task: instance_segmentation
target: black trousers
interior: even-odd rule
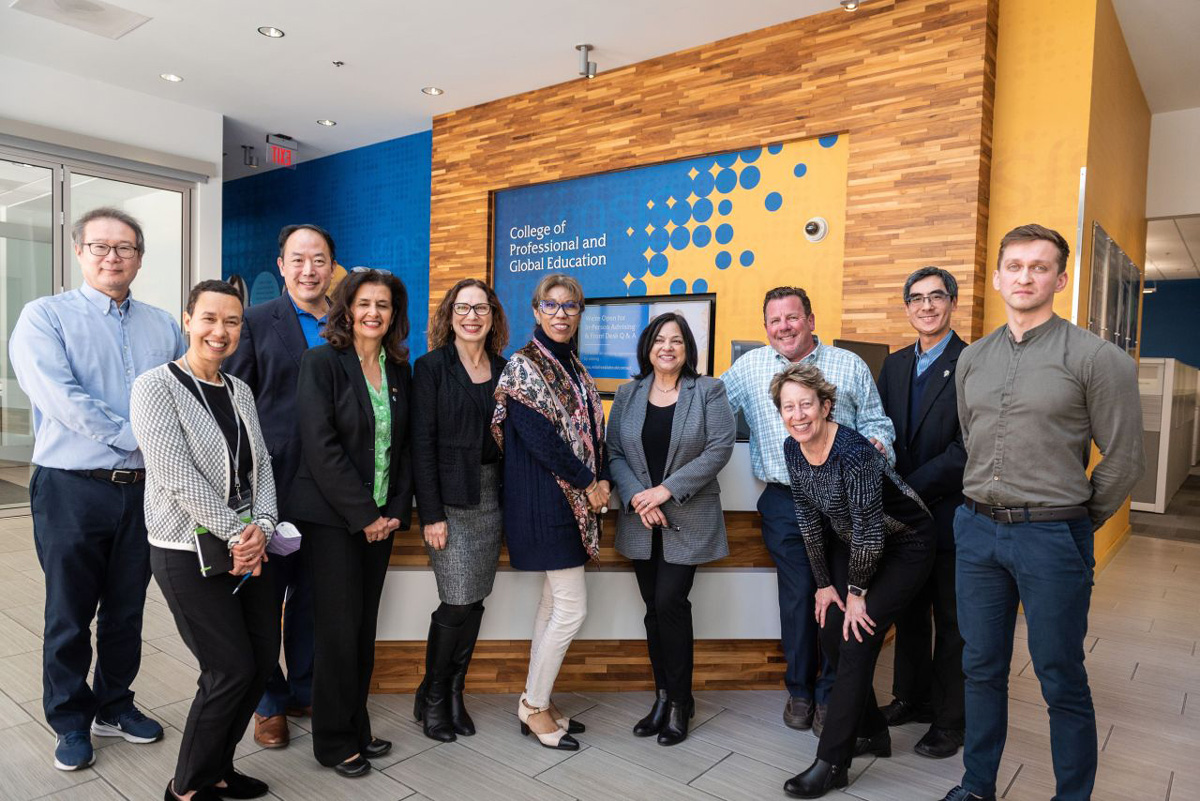
[[[394,534],[377,543],[368,543],[363,533],[311,523],[301,525],[304,536],[302,543],[312,575],[315,645],[313,683],[313,745],[315,758],[324,766],[333,766],[359,753],[373,739],[366,705],[373,668],[379,604],[387,572]]]
[[[965,728],[964,702],[963,641],[958,625],[955,583],[956,553],[952,550],[937,551],[929,579],[908,608],[897,617],[896,624],[893,693],[896,698],[918,706],[931,704],[934,712],[934,725],[942,729],[961,730]]]
[[[828,607],[824,626],[821,630],[821,642],[826,654],[835,665],[836,677],[830,695],[825,724],[816,755],[836,765],[848,763],[852,755],[856,736],[869,736],[887,728],[887,724],[879,710],[873,687],[874,668],[886,633],[897,617],[912,601],[927,579],[934,560],[933,540],[931,535],[926,547],[908,546],[889,546],[881,556],[869,586],[866,602],[867,612],[874,622],[874,635],[864,635],[860,643],[851,631],[848,641],[843,639],[844,614],[834,603]],[[826,544],[832,584],[844,601],[846,595],[850,547],[839,539],[830,537]]]
[[[151,547],[150,566],[173,615],[182,638],[201,666],[198,688],[184,728],[174,778],[176,794],[210,787],[225,778],[233,768],[234,751],[245,731],[280,651],[280,630],[272,580],[269,573],[250,578],[233,594],[241,578],[227,574],[205,578],[200,575],[195,552]]]
[[[30,496],[36,552],[45,576],[43,667],[43,708],[50,727],[59,734],[87,729],[96,715],[110,719],[134,706],[134,694],[130,687],[140,667],[142,625],[146,591],[150,578],[149,549],[143,512],[144,484],[116,484],[55,468],[37,467],[30,481]],[[87,683],[92,659],[91,623],[96,620],[96,660],[92,686]]]
[[[632,560],[640,592],[646,607],[645,623],[648,649],[657,689],[666,690],[669,700],[679,702],[691,700],[694,642],[690,601],[688,597],[694,581],[697,566],[672,564],[664,560],[661,529],[655,528],[652,533],[652,546],[651,557],[645,560]]]

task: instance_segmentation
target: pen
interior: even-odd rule
[[[237,594],[237,593],[248,579],[251,578],[252,573],[247,572],[243,575],[234,590],[233,590],[232,594]]]

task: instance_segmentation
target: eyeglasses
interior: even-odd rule
[[[121,259],[127,259],[135,257],[139,252],[138,248],[132,245],[124,245],[112,246],[106,243],[96,242],[84,243],[91,254],[97,257],[104,257],[114,250]]]
[[[454,303],[451,308],[456,315],[465,316],[473,310],[477,316],[482,317],[489,315],[491,311],[491,304],[484,303],[472,305],[465,303]]]
[[[933,306],[940,306],[945,304],[950,298],[949,294],[941,291],[934,291],[926,295],[916,294],[910,295],[905,301],[907,306],[920,308],[927,301]]]
[[[567,317],[579,315],[582,310],[582,304],[576,301],[568,301],[560,303],[551,299],[544,299],[538,303],[538,309],[543,313],[549,316],[555,316],[560,309],[561,309]]]

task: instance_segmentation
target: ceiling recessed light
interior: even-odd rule
[[[181,76],[171,73],[162,73],[159,77],[164,80],[169,82],[176,83],[182,82],[184,80]]]
[[[859,0],[840,0],[840,4],[843,9],[848,12],[854,11],[858,8],[860,3]]]
[[[332,127],[337,125],[336,121],[328,119],[321,119],[317,120],[317,124],[327,127]]]
[[[272,26],[262,26],[257,29],[260,34],[270,38],[281,38],[285,36],[285,34],[282,30]]]
[[[438,96],[444,94],[444,90],[440,88],[432,86],[428,86],[421,89],[422,93],[431,96]]]

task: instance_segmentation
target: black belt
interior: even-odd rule
[[[145,480],[145,469],[116,469],[112,470],[100,469],[94,470],[69,470],[68,472],[90,478],[108,481],[115,484],[135,484]]]
[[[988,516],[994,521],[1012,524],[1065,521],[1080,519],[1089,517],[1087,509],[1081,506],[1051,507],[1011,506],[993,506],[977,502],[969,498],[964,498],[964,505],[971,511]]]

